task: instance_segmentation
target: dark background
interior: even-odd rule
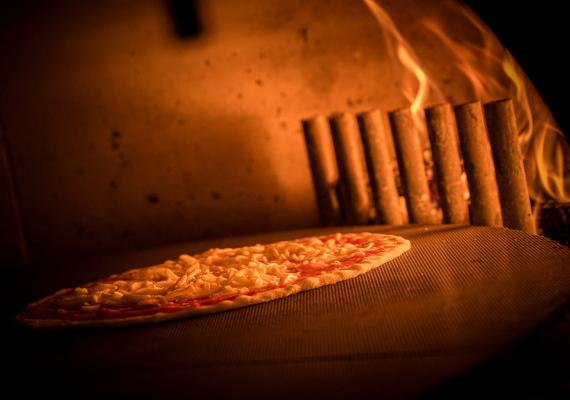
[[[465,2],[477,13],[496,35],[503,44],[513,55],[536,87],[553,114],[566,136],[569,140],[570,122],[566,107],[569,85],[568,38],[569,15],[566,9],[568,3],[556,1],[527,2],[521,1],[488,1],[466,0]]]

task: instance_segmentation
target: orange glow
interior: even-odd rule
[[[537,201],[550,199],[560,202],[570,202],[570,175],[567,170],[570,163],[570,148],[548,109],[535,89],[509,52],[501,45],[494,35],[472,11],[458,2],[449,2],[444,4],[453,13],[455,22],[460,21],[474,31],[476,39],[469,41],[456,39],[448,33],[446,21],[427,18],[420,21],[435,46],[443,46],[450,55],[450,59],[441,62],[450,63],[457,70],[456,79],[467,81],[469,97],[461,101],[478,100],[485,102],[511,96],[515,106],[521,149],[523,155],[530,196]],[[398,60],[406,72],[403,81],[403,93],[409,101],[420,133],[426,130],[423,124],[423,108],[427,106],[427,101],[457,101],[454,94],[443,95],[438,85],[421,65],[411,46],[402,35],[388,13],[375,0],[362,0],[372,13],[387,36],[388,49],[391,57]]]
[[[403,68],[400,72],[402,73],[402,92],[410,104],[415,126],[419,133],[425,133],[426,130],[424,120],[424,108],[429,98],[433,100],[434,98],[441,102],[444,99],[436,85],[435,86],[420,63],[412,47],[403,36],[390,16],[382,7],[373,0],[363,0],[364,2],[386,34],[386,43],[389,56],[393,59],[397,59]]]

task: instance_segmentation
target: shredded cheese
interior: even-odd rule
[[[167,261],[161,265],[131,270],[84,287],[75,288],[68,295],[53,299],[52,305],[66,309],[96,310],[102,306],[116,308],[139,306],[157,306],[197,299],[237,295],[296,282],[304,270],[332,264],[339,265],[342,261],[363,253],[366,248],[370,249],[373,245],[358,246],[344,239],[341,233],[323,240],[316,238],[280,242],[269,245],[260,245],[238,248],[212,249],[194,256],[183,255],[174,261]]]

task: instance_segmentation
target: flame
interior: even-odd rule
[[[402,68],[397,68],[396,72],[402,75],[402,93],[409,103],[414,126],[423,144],[425,165],[428,182],[431,188],[432,200],[434,204],[438,202],[433,171],[433,164],[431,151],[428,144],[424,108],[428,101],[444,102],[444,98],[439,89],[433,82],[425,71],[412,47],[401,33],[388,13],[374,0],[363,0],[363,1],[384,31],[387,51],[390,59],[397,60]],[[397,182],[400,182],[398,168],[396,163],[393,167]],[[399,183],[398,183],[399,191],[403,191]],[[441,213],[439,207],[436,212]],[[406,214],[404,206],[402,210]]]
[[[570,163],[570,148],[547,107],[516,61],[478,17],[470,9],[458,2],[445,2],[444,6],[449,7],[454,16],[455,21],[462,21],[476,33],[477,40],[469,41],[454,39],[446,25],[445,20],[424,18],[421,22],[435,45],[444,46],[451,55],[451,63],[458,71],[456,78],[466,81],[470,98],[461,101],[478,99],[484,102],[506,97],[512,97],[515,107],[521,150],[523,156],[530,196],[538,202],[551,199],[560,202],[570,202],[570,175],[567,170]],[[397,60],[403,66],[404,80],[403,93],[410,103],[416,127],[420,133],[425,132],[423,110],[429,101],[458,101],[456,93],[443,93],[421,64],[409,42],[405,39],[388,13],[375,0],[363,0],[386,34],[387,49],[392,59]]]
[[[424,107],[428,100],[435,98],[440,102],[444,98],[438,88],[429,77],[414,51],[413,48],[403,36],[390,16],[378,3],[373,0],[363,0],[363,1],[375,18],[380,26],[384,29],[387,48],[388,52],[392,59],[397,59],[404,68],[401,72],[404,74],[402,91],[404,95],[409,102],[416,129],[423,135],[426,130],[424,120]]]

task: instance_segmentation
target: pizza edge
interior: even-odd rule
[[[411,248],[411,242],[399,236],[383,234],[376,235],[387,236],[398,239],[398,244],[392,249],[381,254],[368,257],[362,261],[354,264],[347,269],[333,271],[314,277],[310,277],[290,286],[275,289],[253,295],[241,295],[231,300],[226,300],[213,305],[202,306],[198,308],[193,307],[170,313],[159,313],[132,317],[78,321],[70,320],[25,318],[26,311],[15,317],[18,323],[37,329],[77,328],[126,327],[186,318],[196,316],[210,314],[262,303],[286,297],[290,295],[351,279],[380,266],[396,258]],[[63,289],[32,304],[30,306],[47,301],[68,289]]]

